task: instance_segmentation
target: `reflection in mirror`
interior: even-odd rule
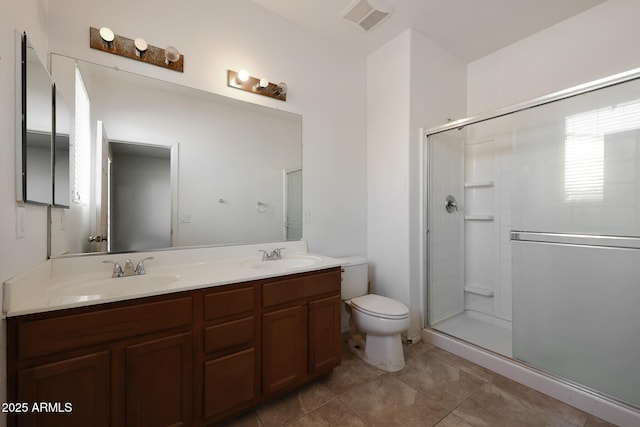
[[[22,58],[21,83],[22,138],[17,144],[17,152],[21,157],[22,167],[18,169],[20,185],[18,196],[22,201],[39,204],[52,204],[52,118],[53,114],[52,99],[52,85],[50,77],[46,69],[40,60],[37,53],[24,34],[22,38],[22,45],[21,54]]]
[[[205,245],[227,245],[271,242],[302,238],[302,171],[301,116],[231,99],[210,93],[53,54],[52,69],[56,81],[69,81],[77,68],[79,75],[73,106],[74,118],[71,153],[71,199],[64,233],[52,232],[53,247],[57,248],[54,255],[102,251],[134,251]],[[89,183],[81,184],[78,172],[78,153],[85,142],[91,147]],[[89,191],[84,199],[75,197],[83,184]],[[79,86],[86,88],[86,101],[81,101],[77,91]]]
[[[68,105],[61,93],[54,84],[55,103],[54,138],[53,163],[53,206],[68,208],[69,204],[70,189],[69,176],[70,143],[70,130],[72,122]]]

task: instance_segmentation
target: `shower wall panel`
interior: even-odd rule
[[[465,243],[465,283],[467,291],[465,295],[465,308],[505,319],[511,321],[511,251],[510,247],[512,171],[511,166],[512,139],[509,120],[503,119],[492,123],[484,122],[468,126],[468,141],[465,148]],[[475,291],[489,291],[492,296],[484,296]]]
[[[429,262],[428,271],[430,285],[428,314],[430,323],[432,324],[464,311],[463,281],[464,277],[463,262],[463,242],[462,207],[464,203],[463,176],[464,148],[464,132],[456,131],[456,136],[437,135],[430,140],[428,156],[432,158],[429,168],[430,191],[428,195]],[[445,208],[445,200],[448,195],[455,196],[460,210],[448,213]]]

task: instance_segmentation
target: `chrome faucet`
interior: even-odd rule
[[[126,260],[124,270],[118,262],[110,260],[105,260],[101,262],[105,263],[112,263],[114,267],[113,269],[112,278],[124,277],[136,275],[142,275],[146,274],[144,263],[144,261],[154,259],[154,257],[146,257],[139,261],[135,268],[133,263],[130,258]]]
[[[154,257],[148,257],[141,259],[137,264],[137,265],[135,269],[135,274],[138,275],[142,275],[146,274],[144,263],[144,261],[154,259]]]
[[[131,259],[126,259],[123,274],[124,277],[135,275],[135,270],[134,265]]]
[[[105,260],[101,262],[104,263],[112,263],[114,267],[113,269],[112,278],[122,277],[123,275],[123,271],[121,266],[118,262],[109,260]]]
[[[271,253],[267,252],[269,251],[261,250],[258,251],[263,253],[262,260],[263,261],[281,260],[282,256],[281,251],[287,248],[276,248],[278,249],[274,249]]]

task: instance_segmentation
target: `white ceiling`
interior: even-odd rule
[[[255,3],[302,26],[332,41],[366,53],[370,53],[408,28],[412,28],[426,36],[465,62],[470,62],[582,12],[607,0],[385,0],[394,7],[394,11],[388,18],[366,33],[338,15],[352,0],[251,0]]]

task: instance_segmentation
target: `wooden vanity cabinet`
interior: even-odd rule
[[[22,426],[102,426],[129,425],[133,426],[190,425],[192,420],[193,362],[192,324],[193,320],[193,296],[174,293],[170,296],[81,308],[8,318],[8,402],[28,404],[22,413],[9,413],[9,425]]]
[[[332,268],[318,271],[91,306],[7,318],[8,349],[7,373],[8,403],[28,402],[27,413],[8,413],[9,426],[200,426],[211,425],[238,414],[319,376],[327,374],[340,363],[340,268]],[[33,403],[44,405],[41,412],[34,412]]]
[[[203,415],[207,424],[224,418],[256,404],[260,396],[259,390],[260,352],[258,344],[259,328],[259,286],[256,281],[247,284],[233,285],[213,289],[203,297],[203,362]]]
[[[319,376],[329,373],[336,366],[340,365],[341,353],[340,328],[340,268],[314,273],[303,274],[264,283],[262,287],[262,334],[263,356],[262,390],[265,395],[270,395],[291,389]]]

